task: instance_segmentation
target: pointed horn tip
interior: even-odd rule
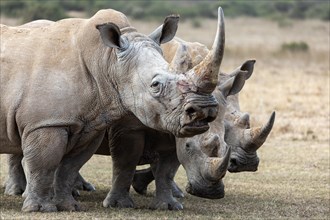
[[[263,137],[266,138],[270,133],[273,127],[275,119],[275,111],[273,111],[267,123],[263,126],[259,128],[259,135],[265,136]]]
[[[270,117],[268,125],[269,124],[271,124],[271,126],[273,126],[275,119],[276,115],[275,111],[273,111]]]
[[[229,157],[231,153],[231,148],[228,144],[227,147],[226,151],[224,155],[224,158],[229,158]]]
[[[223,11],[222,7],[219,6],[218,9],[218,15],[219,17],[224,14]]]
[[[277,112],[273,111],[271,117],[275,119],[276,113]]]

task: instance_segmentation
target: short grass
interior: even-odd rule
[[[136,209],[107,209],[102,207],[102,202],[111,186],[111,157],[95,156],[82,168],[82,175],[97,187],[97,192],[82,192],[79,200],[86,211],[74,213],[65,212],[55,213],[21,213],[22,197],[3,196],[3,188],[0,192],[0,219],[104,219],[108,218],[121,219],[330,219],[330,155],[329,151],[330,131],[329,70],[329,22],[311,21],[292,21],[289,27],[281,27],[275,22],[248,18],[226,19],[226,50],[222,70],[227,72],[241,64],[244,60],[253,58],[257,60],[253,76],[247,82],[240,96],[242,110],[251,113],[252,126],[259,125],[266,120],[274,109],[277,113],[274,128],[265,145],[259,150],[260,162],[259,170],[254,173],[228,173],[224,179],[226,190],[226,197],[220,200],[211,200],[199,198],[186,194],[184,199],[180,199],[184,205],[184,210],[179,212],[163,211],[152,211],[147,208],[152,199],[154,188],[152,183],[147,196],[141,196],[130,190],[136,205]],[[180,23],[178,36],[190,41],[198,41],[210,46],[213,39],[216,22],[209,20],[203,20],[199,28],[193,29],[190,21]],[[309,51],[294,53],[281,51],[281,44],[292,42],[306,42],[309,46]],[[147,25],[141,22],[132,22],[142,33],[148,33],[158,25],[152,22]],[[5,156],[1,154],[0,183],[4,183],[7,171]],[[183,190],[186,183],[185,172],[181,167],[175,180]]]

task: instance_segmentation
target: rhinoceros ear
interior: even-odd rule
[[[250,78],[252,74],[254,69],[254,65],[256,61],[257,60],[248,60],[246,61],[239,67],[233,71],[233,72],[228,75],[233,76],[234,76],[240,72],[241,71],[246,71],[246,72],[245,76],[246,80]]]
[[[250,78],[252,74],[254,69],[254,65],[256,61],[257,60],[248,60],[242,64],[241,69],[241,70],[246,71],[247,71],[247,74],[245,76],[246,80]]]
[[[235,76],[230,78],[226,81],[224,83],[220,84],[219,89],[225,97],[229,96],[230,95],[234,95],[241,91],[245,83],[246,77],[246,71],[241,71]]]
[[[110,23],[101,24],[96,26],[96,27],[99,31],[104,44],[109,47],[118,49],[122,48],[120,39],[121,33],[119,28],[116,24],[109,22]]]
[[[178,26],[179,16],[177,15],[171,15],[166,17],[164,23],[149,35],[149,37],[155,41],[158,45],[168,42],[173,39],[176,33]]]

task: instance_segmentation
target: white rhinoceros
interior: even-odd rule
[[[72,196],[71,191],[80,168],[93,154],[101,143],[108,128],[112,132],[113,144],[122,140],[142,140],[136,143],[114,148],[112,149],[114,175],[112,192],[107,199],[119,200],[129,198],[126,185],[130,185],[137,164],[143,151],[144,143],[142,138],[146,129],[150,128],[169,133],[179,137],[191,136],[205,132],[209,127],[208,123],[217,118],[218,104],[212,93],[216,87],[223,50],[222,37],[217,37],[211,51],[201,63],[183,74],[175,74],[164,59],[159,44],[169,42],[174,36],[177,28],[178,16],[170,16],[165,19],[164,24],[148,36],[138,33],[129,23],[127,19],[122,13],[110,9],[98,11],[91,19],[64,19],[44,27],[32,28],[12,27],[1,25],[1,122],[0,153],[23,154],[24,171],[27,177],[26,198],[22,206],[23,211],[40,211],[79,210],[79,205]]]
[[[217,91],[213,93],[217,98],[220,105],[219,115],[215,121],[211,123],[211,128],[205,133],[187,139],[183,144],[188,144],[194,146],[201,157],[205,157],[198,151],[203,151],[208,157],[218,157],[224,154],[219,152],[219,149],[226,149],[227,144],[231,149],[230,159],[228,168],[228,172],[256,171],[258,167],[259,161],[256,150],[262,146],[272,129],[275,118],[275,112],[273,112],[267,123],[261,127],[250,128],[249,115],[240,111],[238,95],[238,92],[242,87],[233,86],[234,89],[240,89],[231,95]],[[182,72],[198,64],[207,55],[208,51],[207,47],[197,42],[187,42],[178,38],[174,38],[173,40],[161,46],[164,52],[165,59]],[[240,80],[245,80],[249,79],[253,72],[255,60],[248,60],[230,74],[219,73],[219,90],[224,90],[225,87],[232,86],[232,82],[239,73],[245,76]],[[192,194],[202,197],[213,198],[222,198],[224,195],[223,187],[219,187],[218,191],[214,189],[207,190],[207,186],[211,184],[203,183],[205,184],[187,184],[187,191]],[[148,169],[138,170],[134,176],[133,187],[139,194],[145,194],[147,189],[148,184],[154,180],[154,175],[149,167]],[[200,161],[183,151],[176,152],[182,164],[187,172],[195,171],[194,175],[187,174],[188,177],[197,177],[202,173],[196,174],[197,166],[193,161]],[[173,181],[172,183],[172,192],[175,197],[182,197],[183,193]],[[186,45],[187,53],[178,59],[175,52],[180,49],[181,45]],[[227,98],[225,106],[221,104],[223,99],[223,95]],[[194,189],[194,185],[198,185],[204,190],[198,190]],[[177,150],[185,149],[181,147]],[[186,166],[190,163],[190,168]],[[177,170],[177,168],[172,168],[172,170]],[[225,112],[224,116],[221,115]]]
[[[175,69],[179,72],[183,72],[201,62],[208,52],[208,50],[204,45],[197,43],[189,43],[177,38],[163,46],[164,54],[166,59],[171,62],[171,68]],[[226,145],[223,141],[223,135],[224,131],[218,129],[214,135],[210,132],[206,135],[201,135],[190,140],[190,145],[199,146],[195,150],[200,157],[195,160],[200,162],[203,158],[207,160],[208,155],[215,156],[215,149],[220,149],[221,145],[223,149],[227,149]],[[227,98],[226,118],[225,116],[226,132],[225,139],[229,144],[234,152],[239,151],[239,147],[232,144],[231,140],[240,143],[240,134],[250,130],[237,125],[233,126],[228,126],[228,121],[232,125],[238,121],[237,117],[233,119],[228,113],[233,114],[233,111],[228,109],[236,108],[235,114],[238,115],[239,111],[238,98],[232,95]],[[213,184],[214,187],[206,193],[208,182],[201,184],[201,180],[196,182],[201,186],[199,190],[191,190],[194,184],[190,184],[189,190],[197,195],[210,198],[218,198],[223,197],[223,187],[222,183],[218,181],[219,184]],[[145,192],[147,186],[154,178],[150,170],[145,170],[141,171],[138,171],[134,178],[133,186],[137,191],[141,193]],[[187,173],[194,174],[187,177],[192,176],[196,179],[205,175],[205,171],[201,173],[199,163],[191,163],[192,160],[189,157],[181,162],[186,167]],[[245,74],[245,79],[249,78],[252,74],[254,61],[247,61],[240,67],[240,71],[247,71]],[[6,189],[17,189],[11,192],[21,192],[24,188],[24,184],[7,184]],[[183,196],[182,192],[173,181],[171,182],[173,195],[178,197]],[[94,188],[80,177],[79,181],[82,189],[94,190]],[[108,155],[109,153],[107,145],[107,141],[105,141],[102,148],[101,146],[96,153]],[[220,82],[224,83],[229,78],[238,73],[238,69],[229,75],[221,74],[220,77]],[[217,121],[217,128],[223,128],[222,120],[218,116]],[[229,151],[226,151],[225,156],[222,160],[221,166],[226,166],[226,160]],[[16,175],[21,172],[10,172],[11,177],[22,177],[22,175]],[[13,183],[19,183],[19,178],[8,178],[14,180]],[[177,168],[173,168],[171,174],[173,177]],[[187,51],[179,52],[183,45]],[[154,142],[149,137],[148,144],[149,145]],[[230,135],[234,132],[238,133],[237,137]],[[202,149],[207,154],[199,154]],[[177,153],[184,155],[187,153],[183,151]],[[267,122],[268,128],[273,123]],[[218,176],[223,176],[223,169]],[[232,138],[228,140],[228,136],[232,136]],[[24,174],[22,180],[21,182],[24,182]],[[267,130],[269,134],[271,128]],[[171,145],[175,145],[173,140]],[[188,171],[193,169],[195,172]],[[221,99],[218,94],[218,99]],[[223,108],[220,104],[220,109]],[[172,162],[172,164],[179,164]],[[248,162],[250,160],[244,160]],[[244,164],[242,167],[245,168]],[[39,24],[43,22],[38,22]]]

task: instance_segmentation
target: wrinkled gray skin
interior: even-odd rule
[[[274,111],[265,126],[254,128],[250,128],[249,115],[240,111],[239,104],[238,94],[227,96],[224,120],[224,128],[221,124],[221,117],[219,114],[216,121],[211,124],[211,129],[206,133],[193,137],[194,145],[199,145],[201,149],[210,148],[204,146],[213,146],[211,145],[224,146],[227,144],[231,149],[230,160],[228,170],[230,172],[257,171],[259,160],[256,150],[262,146],[270,132],[274,123],[275,117]],[[177,50],[179,45],[184,44],[188,44],[189,54],[186,62],[181,62],[181,66],[184,69],[194,65],[200,62],[207,52],[207,50],[205,46],[198,43],[193,43],[185,42],[180,39],[176,38],[163,46],[164,56],[168,61],[173,63],[173,51]],[[139,194],[145,194],[149,183],[154,179],[151,167],[150,169],[138,170],[134,176],[133,187]],[[220,74],[219,79],[219,84],[227,82],[239,73],[244,72],[244,79],[247,80],[252,75],[255,61],[253,60],[248,60],[230,74]],[[182,192],[173,181],[173,194],[177,197],[182,197]],[[222,137],[224,135],[225,144],[220,144],[217,140],[218,136]],[[217,193],[213,193],[206,198],[217,198]],[[220,103],[221,97],[216,91],[214,93]],[[179,158],[181,154],[184,156],[187,154],[183,152],[177,154]],[[188,192],[192,187],[188,184],[187,188]],[[223,112],[222,110],[218,112]],[[205,196],[197,195],[203,197]]]
[[[182,72],[201,62],[208,52],[207,48],[205,46],[198,43],[189,43],[177,38],[163,46],[164,56],[171,63],[171,67]],[[239,110],[238,95],[231,95],[227,97],[227,101],[225,119],[226,130],[225,135],[225,140],[231,147],[232,151],[231,157],[237,155],[236,152],[243,152],[242,157],[248,155],[246,151],[239,149],[245,146],[244,144],[240,145],[233,144],[236,143],[241,143],[242,138],[244,138],[241,134],[249,130],[248,127],[240,126],[242,124],[237,116],[243,115],[242,119],[246,118],[246,114],[241,113]],[[139,170],[134,177],[133,186],[136,191],[142,194],[146,193],[147,185],[154,179],[154,175],[152,173],[150,168],[145,170]],[[218,130],[216,135],[199,135],[205,138],[195,138],[195,144],[189,144],[194,147],[199,145],[204,151],[211,151],[204,149],[216,148],[215,146],[219,147],[219,134],[222,138],[223,131]],[[246,71],[245,75],[245,79],[247,79],[251,76],[253,69],[254,61],[252,60],[244,63],[240,68],[229,75],[223,74],[220,75],[220,82],[225,82],[237,74],[238,70],[242,71]],[[174,181],[171,181],[172,188],[172,192],[175,197],[183,197],[183,193],[177,186]],[[102,147],[98,148],[97,154],[109,155],[105,141],[102,153]],[[183,44],[187,50],[188,48],[188,54],[181,53],[177,53]],[[215,193],[216,189],[213,194],[206,196],[215,198],[223,196],[223,193]],[[249,168],[243,162],[240,167],[241,171],[247,171]],[[273,115],[271,119],[267,124],[272,126],[274,120]],[[180,162],[183,164],[185,163],[189,164],[189,159]],[[90,185],[86,185],[87,183],[83,181],[85,188],[90,188]],[[178,168],[173,168],[172,177]],[[218,115],[217,121],[221,121],[220,118]],[[200,151],[201,149],[196,148],[196,152]],[[222,144],[224,150],[226,145]],[[221,99],[221,95],[216,98]],[[248,163],[250,159],[245,159]],[[203,193],[204,197],[208,193]],[[222,108],[220,104],[220,113]],[[184,155],[186,152],[180,152]],[[250,157],[252,162],[253,157]],[[262,144],[260,142],[259,148]],[[256,152],[253,152],[256,156]],[[194,176],[200,176],[200,174]]]
[[[225,140],[228,145],[232,147],[232,151],[228,168],[228,172],[253,172],[257,171],[259,163],[259,158],[257,154],[257,150],[263,145],[271,131],[275,120],[275,112],[272,113],[267,123],[260,127],[250,127],[250,117],[248,113],[241,112],[239,105],[238,95],[229,97],[225,117]],[[253,69],[253,63],[246,63],[242,65],[246,65],[246,69],[249,69],[248,74],[246,74],[246,80],[251,76]]]
[[[162,26],[155,30],[149,37],[138,33],[129,24],[125,16],[113,10],[101,10],[89,19],[65,19],[45,27],[37,28],[24,28],[1,25],[1,125],[1,144],[0,153],[24,155],[22,163],[27,182],[25,199],[22,210],[28,212],[35,211],[80,210],[79,205],[72,196],[72,189],[80,168],[95,152],[103,139],[108,128],[114,142],[120,142],[124,138],[120,134],[127,132],[125,138],[134,140],[143,134],[147,126],[160,131],[168,132],[180,137],[191,136],[204,132],[209,128],[208,123],[216,118],[218,105],[211,93],[215,87],[206,80],[213,77],[207,69],[194,69],[184,74],[177,75],[169,69],[169,65],[163,58],[159,44],[169,41],[173,38],[177,28],[178,17],[172,16],[167,18]],[[129,199],[126,185],[131,183],[136,166],[142,154],[144,143],[140,142],[112,148],[114,174],[112,191],[108,198],[117,202]],[[130,123],[130,130],[120,128]],[[195,116],[191,116],[191,109],[195,112]],[[211,63],[212,59],[203,64]]]
[[[144,152],[150,151],[157,152],[159,162],[155,170],[156,182],[156,195],[151,205],[151,209],[162,209],[179,210],[183,208],[182,204],[177,201],[173,196],[171,191],[173,178],[172,173],[173,174],[177,171],[172,169],[172,167],[176,169],[180,165],[175,153],[176,146],[175,143],[175,137],[170,134],[161,133],[157,131],[149,129],[140,132],[138,136],[132,136],[131,124],[127,124],[131,130],[130,131],[121,129],[119,132],[115,127],[108,130],[109,134],[109,140],[110,152],[113,161],[118,161],[119,163],[123,163],[119,173],[125,175],[127,167],[127,162],[122,158],[118,159],[117,154],[118,146],[132,145],[133,143],[143,147]],[[213,73],[218,73],[222,58],[224,46],[224,34],[223,13],[220,7],[218,11],[219,19],[217,33],[211,51],[199,65],[195,66],[193,70],[201,70],[202,74],[206,70],[211,69]],[[118,185],[122,186],[122,190],[118,190],[114,191],[114,187],[112,188],[107,197],[103,202],[103,206],[108,207],[133,207],[133,203],[128,193],[132,182],[125,181],[127,182],[120,181]],[[198,80],[192,78],[199,91],[208,94],[215,89],[217,80],[217,74],[209,75],[199,74]],[[201,115],[193,108],[186,108],[186,111],[192,119]],[[186,75],[190,78],[192,77],[190,69]],[[120,131],[121,139],[115,138]],[[112,182],[118,181],[115,177]],[[210,87],[214,89],[209,90]],[[200,90],[200,89],[205,88],[207,89]]]

